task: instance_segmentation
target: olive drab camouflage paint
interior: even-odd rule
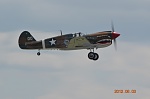
[[[103,48],[111,45],[112,44],[112,40],[116,41],[115,40],[120,34],[117,33],[113,31],[106,31],[94,33],[86,35],[84,35],[81,33],[67,34],[54,37],[49,38],[44,40],[36,41],[34,37],[27,31],[23,31],[25,32],[22,32],[19,38],[18,42],[21,49],[31,49],[29,50],[36,49],[40,50],[49,49],[53,49],[66,50],[70,50],[87,49],[93,49],[94,51],[94,48]],[[97,60],[99,58],[98,54],[93,51],[88,54],[89,59]],[[38,54],[39,55],[40,55],[39,51]]]

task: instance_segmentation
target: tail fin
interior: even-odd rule
[[[23,49],[27,49],[26,44],[27,42],[31,42],[36,41],[32,35],[27,31],[23,31],[25,32],[22,32],[20,36],[18,41],[19,45],[20,48]]]

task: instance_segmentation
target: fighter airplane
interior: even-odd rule
[[[112,24],[112,31],[106,31],[98,32],[90,34],[85,35],[82,33],[81,32],[72,34],[73,33],[63,35],[61,30],[61,35],[54,37],[49,38],[47,39],[36,41],[34,37],[27,31],[23,31],[20,36],[18,42],[21,49],[33,50],[37,49],[38,51],[37,55],[40,56],[40,50],[58,49],[59,50],[77,50],[84,49],[88,49],[91,51],[88,54],[88,58],[91,60],[98,60],[99,56],[98,54],[94,52],[94,49],[102,48],[110,46],[112,44],[112,40],[114,40],[114,44],[116,49],[116,38],[121,35],[120,34],[114,31],[114,27]]]

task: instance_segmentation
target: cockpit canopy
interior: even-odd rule
[[[74,32],[73,37],[79,37],[84,36],[84,34],[80,32],[76,33],[75,34]]]
[[[72,34],[65,34],[64,36],[68,38],[81,37],[85,35],[86,34],[84,34],[80,32]]]

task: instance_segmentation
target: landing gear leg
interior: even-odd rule
[[[41,55],[40,50],[39,50],[37,54],[39,57]]]
[[[92,60],[96,60],[95,61],[99,59],[99,55],[96,53],[94,53],[94,48],[92,53],[90,48],[90,51],[88,55],[88,58]]]

